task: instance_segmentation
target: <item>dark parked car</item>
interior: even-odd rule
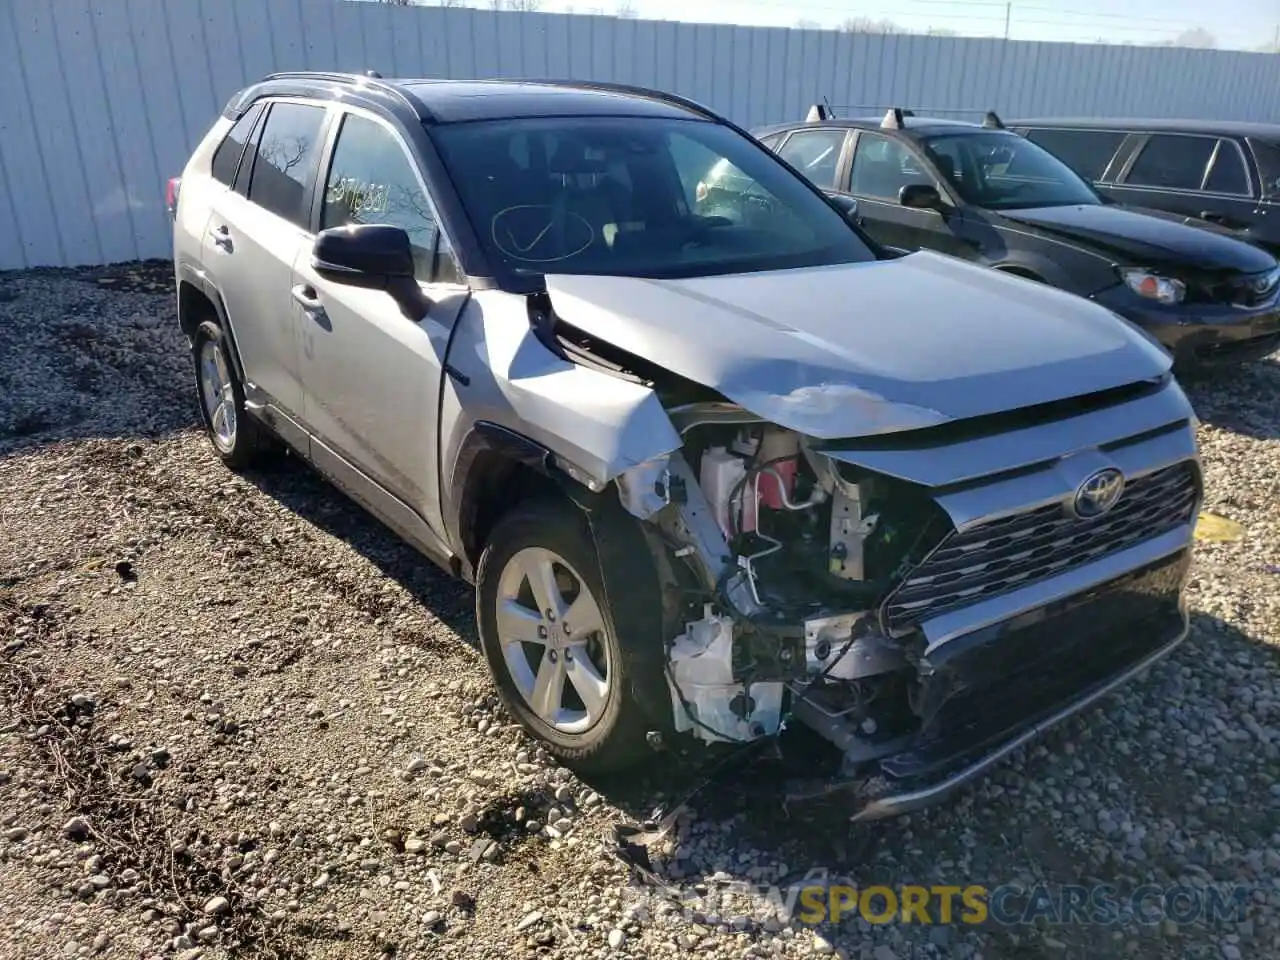
[[[1102,196],[1206,220],[1228,227],[1239,236],[1280,254],[1280,125],[1231,122],[1170,120],[1143,120],[1034,119],[1008,122],[1008,126],[1054,153],[1095,185]]]
[[[856,208],[856,221],[878,242],[905,251],[928,248],[1052,285],[1101,303],[1149,332],[1172,351],[1182,370],[1216,360],[1250,360],[1265,356],[1280,346],[1280,265],[1272,254],[1202,220],[1193,226],[1177,215],[1120,205],[1099,195],[1086,180],[1044,148],[1008,129],[991,113],[982,125],[921,117],[895,107],[881,119],[835,119],[813,110],[809,120],[759,129],[754,135],[831,195]],[[729,170],[699,190],[709,201],[731,188]]]

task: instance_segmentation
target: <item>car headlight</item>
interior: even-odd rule
[[[1175,304],[1183,301],[1186,291],[1185,284],[1179,280],[1160,276],[1142,268],[1129,268],[1118,271],[1127,286],[1140,296],[1165,304]]]

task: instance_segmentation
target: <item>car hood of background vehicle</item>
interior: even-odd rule
[[[548,275],[545,282],[556,314],[565,324],[704,386],[770,422],[822,439],[850,438],[923,427],[1055,401],[1161,376],[1170,368],[1169,356],[1138,330],[1099,305],[1050,287],[928,251],[893,260],[678,280],[581,275]]]
[[[1057,206],[998,211],[1006,219],[1036,227],[1060,238],[1086,245],[1126,266],[1260,273],[1274,268],[1277,262],[1263,250],[1231,236],[1230,231],[1209,223],[1166,212],[1108,204]]]

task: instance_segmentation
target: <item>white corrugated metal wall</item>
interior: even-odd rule
[[[793,117],[823,95],[833,104],[867,106],[901,103],[922,110],[996,109],[1007,115],[1056,114],[1174,116],[1280,120],[1280,56],[1231,52],[910,36],[849,35],[832,32],[657,22],[606,17],[396,6],[335,0],[0,0],[0,268],[91,264],[169,255],[169,231],[163,208],[163,180],[180,169],[188,153],[235,89],[276,69],[377,69],[386,76],[591,78],[652,85],[695,98],[748,126]]]

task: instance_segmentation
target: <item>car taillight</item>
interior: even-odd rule
[[[166,195],[166,204],[168,212],[171,218],[175,217],[178,204],[181,184],[181,177],[170,178],[167,182]]]

